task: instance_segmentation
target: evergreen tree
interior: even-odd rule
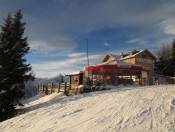
[[[4,24],[1,28],[0,39],[0,87],[0,120],[3,120],[8,118],[14,115],[15,113],[15,105],[20,104],[19,100],[24,97],[25,97],[25,84],[28,80],[32,80],[35,78],[30,74],[31,68],[30,64],[27,64],[25,57],[25,53],[26,55],[30,49],[27,42],[27,37],[23,37],[24,32],[25,28],[24,29],[25,23],[22,22],[22,16],[21,11],[17,11],[13,19],[10,14],[8,15],[6,19],[4,19]]]
[[[64,78],[62,74],[60,74],[56,77],[55,81],[59,83],[64,83]]]
[[[170,71],[171,67],[170,62],[170,60],[166,60],[162,59],[162,57],[159,58],[159,59],[155,61],[154,66],[155,64],[155,70],[154,68],[155,71],[154,72],[161,75],[172,76],[172,71]]]
[[[60,83],[64,83],[64,80],[63,75],[60,75]]]

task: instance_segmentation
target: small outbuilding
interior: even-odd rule
[[[166,76],[157,74],[154,74],[153,77],[153,84],[157,85],[162,84],[169,84],[170,76]]]
[[[76,72],[64,75],[67,76],[71,77],[70,78],[71,90],[73,88],[77,88],[78,86],[83,84],[83,73],[81,70],[80,72]]]

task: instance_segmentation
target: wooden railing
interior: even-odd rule
[[[54,83],[42,84],[38,84],[38,93],[40,93],[45,92],[47,95],[52,93],[55,92],[65,92],[69,90],[70,88],[71,90],[71,86],[70,83],[64,82],[66,83]]]
[[[46,95],[52,94],[54,92],[62,92],[66,95],[70,95],[79,93],[81,89],[77,88],[72,88],[70,83],[64,82],[66,83],[54,83],[42,84],[38,84],[38,94],[40,93],[44,93],[42,92],[46,93]]]

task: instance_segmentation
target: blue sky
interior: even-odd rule
[[[108,53],[117,54],[121,52],[128,52],[135,49],[139,50],[147,48],[153,52],[163,43],[171,42],[173,38],[175,38],[175,0],[99,0],[14,0],[0,0],[0,25],[3,25],[3,18],[7,16],[8,13],[14,14],[18,9],[22,9],[23,19],[26,23],[25,36],[28,36],[28,42],[31,49],[29,53],[26,57],[28,61],[32,66],[36,77],[53,77],[59,74],[64,74],[76,71],[80,71],[83,67],[87,65],[86,56],[86,35],[89,42],[89,48],[90,64],[96,64],[100,62],[102,58]]]

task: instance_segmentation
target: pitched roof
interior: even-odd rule
[[[112,60],[114,61],[104,62],[96,65],[99,65],[97,66],[104,65],[132,65],[130,64],[129,63],[118,60]]]
[[[108,54],[110,55],[117,60],[118,59],[120,58],[120,55]]]
[[[120,56],[118,55],[111,54],[107,54],[102,60],[101,62],[103,62],[101,63],[105,62],[111,57],[115,60],[121,59],[120,58]]]
[[[65,74],[65,76],[77,75],[82,73],[82,71],[76,71],[78,72],[68,73],[70,74]]]
[[[145,51],[149,53],[154,60],[157,58],[148,50],[146,49],[138,51],[133,51],[132,53],[134,54],[126,54],[128,55],[122,58],[119,59],[122,60],[123,60],[131,58],[136,56],[141,53],[145,52]],[[131,53],[132,52],[130,52],[130,53]]]
[[[114,61],[104,62],[93,66],[109,65],[113,65],[124,66],[141,66],[137,64],[132,64],[118,60],[112,60]]]

